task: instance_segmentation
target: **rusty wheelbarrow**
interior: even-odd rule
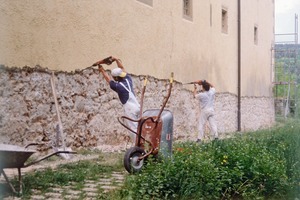
[[[58,151],[54,152],[34,161],[27,163],[25,163],[31,155],[35,153],[37,151],[27,149],[28,146],[33,145],[40,145],[37,143],[31,143],[25,147],[21,147],[16,145],[0,144],[0,176],[2,173],[4,177],[9,186],[15,194],[22,194],[22,185],[21,168],[25,168],[44,160],[52,156],[59,154],[72,153],[77,153],[73,151]],[[10,182],[4,170],[4,169],[8,169],[6,168],[18,168],[18,172],[19,190],[17,191]]]
[[[160,109],[150,109],[143,112],[143,100],[147,81],[146,77],[142,93],[141,102],[140,115],[141,117],[137,120],[132,119],[125,116],[118,118],[119,123],[129,130],[137,135],[135,145],[127,150],[124,157],[124,166],[126,170],[130,173],[135,173],[141,171],[145,161],[147,160],[148,156],[152,155],[155,158],[170,158],[172,153],[173,126],[173,113],[165,108],[171,94],[173,79],[173,72],[171,75],[169,87],[168,92]],[[137,132],[131,129],[124,123],[124,119],[138,123]]]

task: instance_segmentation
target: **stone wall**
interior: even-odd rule
[[[275,121],[275,109],[274,100],[273,98],[261,97],[251,97],[253,98],[247,97],[243,97],[241,101],[242,102],[241,107],[241,117],[242,123],[241,127],[242,131],[250,131],[267,128],[271,127],[274,123]]]
[[[126,144],[129,138],[127,130],[117,122],[117,117],[123,116],[123,110],[116,93],[111,90],[101,74],[95,68],[82,71],[68,72],[55,72],[55,85],[59,107],[59,111],[63,127],[63,131],[66,145],[75,149],[96,147],[101,149],[111,147],[118,149],[126,148]],[[12,68],[1,66],[0,70],[0,137],[1,143],[17,144],[22,146],[31,142],[50,141],[50,147],[56,139],[58,121],[55,104],[50,81],[52,75],[50,71],[39,66],[34,67]],[[175,81],[173,85],[172,94],[165,108],[172,111],[174,115],[174,140],[195,140],[197,135],[197,116],[199,115],[198,102],[194,99],[191,91],[184,88],[182,84]],[[270,127],[274,122],[274,107],[272,99],[253,97],[242,97],[242,131]],[[218,128],[221,138],[237,130],[237,96],[229,93],[217,93],[215,106]],[[167,93],[169,85],[168,79],[164,80],[149,77],[144,99],[144,109],[160,108]],[[136,95],[140,100],[144,76],[138,76],[132,75],[135,87]]]

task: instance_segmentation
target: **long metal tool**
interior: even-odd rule
[[[139,116],[141,117],[143,113],[143,105],[144,95],[146,87],[148,80],[148,76],[146,76],[144,80],[144,83],[141,96],[140,111],[140,115]]]
[[[61,138],[62,146],[64,149],[65,147],[65,145],[64,136],[62,123],[61,121],[59,109],[57,99],[55,87],[55,79],[54,72],[52,72],[52,75],[50,81],[51,81],[51,85],[54,98],[56,110],[56,112],[58,120],[58,126],[59,128],[58,133],[59,133],[56,137],[56,148],[60,147],[59,146],[59,138]]]
[[[104,64],[108,65],[112,64],[113,61],[112,56],[108,56],[110,57],[106,57],[106,58],[96,62],[90,66],[85,68],[79,71],[83,71],[89,69],[95,69],[93,68],[99,65]]]
[[[168,93],[162,106],[156,120],[154,121],[159,121],[160,119],[160,117],[168,101],[171,94],[172,87],[174,78],[174,74],[172,71],[171,76],[169,80],[170,83]]]
[[[183,85],[192,84],[196,84],[196,82],[189,82],[187,83],[183,83]]]

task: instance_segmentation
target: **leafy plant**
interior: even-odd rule
[[[199,145],[194,143],[179,143],[175,145],[173,157],[171,160],[164,160],[161,162],[150,162],[140,174],[129,176],[126,181],[124,186],[120,192],[121,198],[128,199],[234,199],[253,199],[276,198],[282,199],[299,197],[300,169],[300,155],[299,151],[300,147],[300,127],[296,121],[283,126],[268,130],[258,131],[254,133],[236,134],[234,138],[215,141]]]

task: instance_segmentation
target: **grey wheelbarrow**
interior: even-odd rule
[[[27,163],[26,162],[32,154],[33,154],[37,151],[27,149],[28,146],[35,145],[39,145],[39,143],[31,143],[25,147],[21,147],[16,145],[2,144],[0,144],[0,176],[2,173],[4,177],[10,188],[11,188],[14,193],[18,194],[22,194],[22,185],[21,168],[25,168],[40,162],[52,156],[60,154],[73,154],[77,152],[71,151],[57,151],[53,153],[51,153],[41,158],[31,162]],[[9,180],[4,170],[4,169],[8,169],[6,168],[17,168],[18,170],[18,174],[19,190],[16,190]]]

